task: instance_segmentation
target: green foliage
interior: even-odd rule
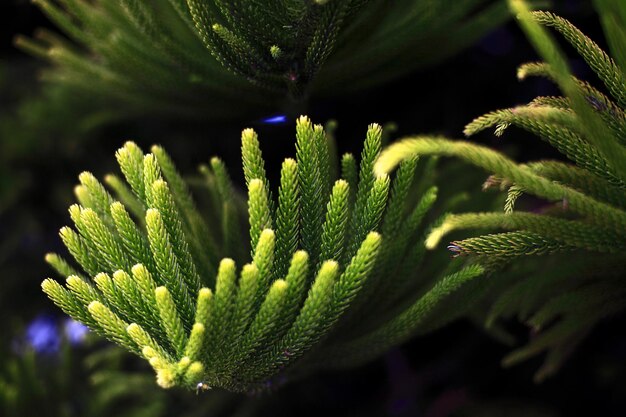
[[[609,43],[615,50],[615,61],[565,19],[546,12],[530,12],[522,1],[512,0],[511,4],[529,38],[546,62],[522,65],[518,73],[520,79],[530,75],[546,76],[557,83],[565,97],[539,97],[527,105],[489,113],[468,124],[464,132],[469,135],[496,125],[496,135],[501,135],[509,125],[514,125],[538,135],[570,159],[573,165],[552,160],[518,164],[496,151],[466,142],[424,137],[410,138],[390,146],[377,162],[377,173],[387,172],[403,159],[430,154],[456,156],[494,173],[485,184],[485,188],[509,189],[504,213],[474,213],[450,215],[430,233],[425,245],[433,249],[445,234],[459,229],[502,229],[504,233],[482,235],[452,242],[448,248],[457,255],[473,255],[491,265],[502,264],[526,255],[583,252],[584,256],[572,261],[570,256],[555,264],[535,264],[540,270],[524,274],[509,271],[501,275],[502,284],[487,318],[490,325],[495,325],[498,317],[516,315],[541,333],[524,347],[510,354],[503,362],[508,366],[543,351],[548,351],[546,361],[535,377],[540,380],[556,371],[565,358],[597,322],[626,309],[626,288],[623,281],[626,244],[626,80],[626,63],[623,59],[624,32],[616,29],[616,22],[626,25],[626,5],[607,1],[597,1]],[[542,26],[554,27],[577,50],[605,85],[608,95],[572,76],[560,50]],[[514,211],[515,202],[522,194],[531,194],[550,202],[541,213]]]
[[[0,95],[2,99],[3,110],[0,114],[0,214],[12,208],[12,203],[23,195],[24,190],[29,186],[28,174],[36,163],[41,164],[40,160],[34,160],[36,155],[50,155],[54,153],[57,158],[66,158],[78,141],[83,141],[88,135],[96,136],[94,130],[99,126],[114,121],[110,113],[99,106],[100,100],[67,89],[57,85],[47,85],[37,91],[32,91],[34,86],[31,79],[32,69],[18,65],[6,65],[6,72],[10,75],[6,81],[0,77]],[[29,161],[31,166],[25,169],[25,161]],[[0,73],[4,68],[4,63],[0,62]],[[59,136],[64,138],[63,142],[58,141]],[[27,80],[19,80],[23,76]]]
[[[424,219],[435,202],[437,189],[430,184],[430,175],[420,179],[418,166],[416,158],[403,163],[395,178],[374,174],[373,165],[382,147],[382,128],[372,124],[367,132],[358,175],[353,155],[343,155],[344,178],[334,178],[339,162],[332,151],[334,138],[302,116],[296,125],[296,157],[283,163],[277,201],[268,181],[257,135],[251,128],[242,132],[242,161],[248,192],[248,204],[231,183],[222,162],[215,158],[201,170],[213,209],[201,212],[196,209],[189,190],[164,150],[156,145],[147,156],[130,141],[115,154],[132,192],[114,181],[115,198],[90,174],[82,173],[76,191],[80,204],[69,208],[74,227],[61,229],[62,240],[83,271],[79,273],[57,255],[48,255],[48,262],[63,276],[68,276],[65,287],[50,278],[41,287],[62,310],[107,338],[144,357],[156,371],[158,384],[163,387],[182,386],[192,389],[217,386],[236,391],[266,390],[293,377],[324,368],[352,366],[371,359],[423,329],[430,329],[465,312],[472,303],[447,305],[444,299],[484,272],[477,264],[461,265],[416,278],[424,253]],[[411,190],[426,190],[418,199],[411,199]]]
[[[390,3],[383,0],[283,1],[161,0],[149,2],[134,0],[111,1],[59,0],[35,0],[38,6],[70,40],[45,30],[36,33],[34,39],[19,37],[16,42],[23,50],[50,61],[55,66],[45,73],[45,79],[115,105],[106,108],[116,109],[119,117],[135,117],[142,114],[164,114],[180,118],[219,118],[239,116],[253,108],[276,107],[287,94],[296,100],[306,96],[312,91],[334,94],[382,82],[407,73],[417,67],[441,60],[473,42],[509,17],[502,0],[457,0],[454,8],[435,0],[403,0]]]
[[[39,352],[25,346],[18,352],[3,352],[3,359],[0,368],[0,414],[5,417],[20,417],[37,415],[43,417],[117,416],[122,417],[165,417],[173,415],[191,417],[201,415],[224,416],[250,416],[260,404],[230,393],[214,391],[200,398],[190,392],[165,392],[155,385],[152,377],[137,365],[122,348],[109,344],[102,345],[99,338],[88,335],[83,346],[72,346],[65,338],[61,343],[59,352]]]
[[[87,355],[72,348],[68,342],[64,341],[58,356],[53,356],[37,354],[33,349],[27,349],[19,355],[11,354],[3,355],[3,362],[0,371],[0,413],[7,417],[21,417],[27,415],[56,416],[106,416],[110,415],[129,416],[165,416],[167,409],[167,398],[155,389],[151,379],[141,372],[121,372],[124,356],[122,350],[112,346]]]

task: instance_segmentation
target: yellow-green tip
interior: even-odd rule
[[[300,115],[296,122],[298,126],[299,125],[310,125],[311,123],[310,119],[305,115]]]
[[[67,285],[71,287],[72,286],[78,284],[82,281],[79,277],[75,275],[72,275],[68,277],[67,276],[66,281]]]
[[[87,307],[88,311],[92,313],[102,311],[102,309],[106,309],[106,308],[101,302],[97,301],[91,301]]]
[[[94,282],[98,285],[102,285],[107,281],[109,280],[109,276],[105,273],[101,272],[102,273],[99,273],[93,278]]]
[[[202,389],[209,389],[207,388],[203,388],[207,385],[203,383],[202,384],[202,380],[204,375],[204,367],[201,362],[197,361],[191,363],[187,369],[184,378],[187,383],[195,388],[199,386],[198,384],[201,384]]]
[[[211,297],[212,295],[212,291],[210,288],[202,287],[199,292],[199,296],[200,298],[204,298]]]
[[[373,231],[371,232],[369,232],[365,240],[369,242],[375,242],[380,241],[382,237],[381,237],[380,233]]]
[[[406,141],[400,141],[391,145],[384,150],[374,164],[374,174],[378,177],[387,174],[391,171],[403,160],[409,155],[413,156],[410,149],[406,144]]]
[[[451,229],[450,225],[444,221],[440,226],[433,229],[427,237],[425,241],[425,247],[429,250],[434,249],[439,243],[443,236],[447,234]]]
[[[57,282],[50,278],[46,278],[46,279],[42,281],[41,286],[42,290],[47,294],[50,295],[53,290],[60,285]]]
[[[269,239],[273,239],[275,236],[275,232],[271,229],[268,228],[263,230],[260,236],[259,241]]]
[[[319,275],[326,274],[334,274],[339,268],[339,263],[333,260],[325,260],[321,267],[320,266]]]
[[[249,187],[249,190],[251,193],[260,191],[263,187],[263,181],[260,179],[256,178],[251,180],[248,187]]]
[[[174,386],[176,381],[176,375],[172,370],[168,368],[164,368],[157,372],[157,381],[156,381],[158,385],[165,389],[170,388]]]
[[[168,296],[169,294],[169,292],[165,286],[160,286],[155,289],[155,295],[157,299],[157,300]]]
[[[150,361],[158,356],[156,351],[152,348],[148,346],[144,346],[142,350],[142,354]]]
[[[251,128],[247,128],[242,131],[242,141],[254,140],[257,136],[255,131]]]
[[[134,332],[139,331],[140,327],[139,325],[135,323],[132,323],[128,325],[126,330],[130,333]]]
[[[219,268],[234,268],[235,266],[235,261],[231,258],[223,258],[220,262]]]
[[[132,271],[133,275],[137,275],[142,273],[146,270],[143,264],[139,263],[137,264],[135,264],[131,269],[131,273]]]
[[[276,291],[284,291],[288,286],[287,282],[283,279],[277,279],[272,285],[272,287],[275,288]]]
[[[247,264],[245,264],[242,269],[242,275],[246,275],[251,274],[258,272],[258,268],[255,264],[249,263]]]
[[[159,216],[160,216],[160,214],[158,210],[154,208],[149,208],[146,212],[146,219],[153,218]]]
[[[295,252],[292,259],[295,262],[307,262],[308,260],[308,253],[305,251],[303,250],[299,250]]]

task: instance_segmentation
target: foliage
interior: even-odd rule
[[[202,415],[223,416],[248,416],[258,405],[225,392],[213,392],[201,398],[185,392],[164,392],[155,385],[152,377],[121,348],[101,341],[91,333],[77,341],[77,331],[68,327],[79,324],[69,319],[64,321],[64,335],[60,335],[54,317],[36,318],[28,327],[25,338],[18,337],[13,340],[12,352],[3,352],[0,367],[0,414],[6,417],[19,417],[37,415],[43,417],[64,417],[101,416],[140,417],[146,416],[163,417],[175,414],[182,417],[190,417]]]
[[[15,201],[22,197],[29,185],[29,175],[23,171],[31,172],[38,157],[52,153],[58,158],[68,158],[79,142],[83,142],[90,134],[95,137],[96,128],[112,121],[109,113],[98,106],[98,101],[88,97],[79,95],[61,86],[55,85],[45,85],[42,91],[30,94],[20,91],[22,98],[18,103],[0,115],[0,215],[15,206]],[[6,97],[7,91],[0,87],[0,94]],[[29,166],[25,168],[27,161]]]
[[[71,166],[81,158],[94,154],[94,143],[104,136],[97,131],[98,126],[108,121],[104,112],[100,112],[94,100],[79,96],[58,85],[40,85],[32,82],[34,67],[33,62],[9,61],[0,64],[0,102],[0,273],[3,278],[0,294],[0,317],[26,316],[37,311],[46,300],[38,297],[37,277],[45,272],[45,265],[38,261],[48,245],[44,242],[57,227],[50,219],[63,212],[71,193],[69,188],[74,181],[71,172],[76,170]],[[4,326],[0,332],[8,331]],[[59,170],[60,165],[66,169]]]
[[[7,417],[19,417],[27,415],[56,416],[105,416],[113,414],[122,416],[164,415],[166,398],[153,388],[152,381],[141,372],[123,372],[119,370],[123,357],[121,350],[113,347],[102,349],[85,357],[86,348],[73,348],[69,340],[65,337],[57,346],[43,350],[43,346],[19,346],[19,352],[4,354],[0,372],[0,412]],[[129,402],[134,396],[141,397],[140,401]],[[14,340],[14,346],[23,343]],[[54,335],[46,335],[50,337],[59,337]]]
[[[368,127],[359,168],[352,154],[344,154],[339,165],[332,135],[302,116],[296,126],[296,158],[283,161],[278,191],[270,189],[257,136],[251,128],[242,132],[242,161],[248,192],[248,200],[237,192],[219,158],[200,169],[209,192],[209,210],[202,216],[191,198],[188,187],[163,149],[156,145],[147,156],[131,141],[115,154],[130,188],[114,175],[105,180],[117,194],[118,202],[89,172],[82,173],[76,193],[80,203],[69,208],[75,228],[62,227],[60,237],[84,272],[79,272],[54,253],[46,259],[67,281],[67,289],[50,278],[41,287],[63,311],[110,339],[147,359],[157,373],[157,381],[162,387],[183,386],[193,389],[217,386],[236,391],[263,391],[315,370],[356,365],[374,357],[419,331],[430,330],[463,313],[470,305],[471,291],[463,296],[467,306],[446,305],[445,298],[483,273],[482,266],[461,264],[415,279],[424,255],[423,221],[436,199],[437,189],[429,185],[433,163],[419,170],[416,158],[403,163],[392,181],[388,175],[374,175],[373,166],[382,146],[382,128],[375,124]],[[411,198],[411,189],[426,189],[418,199]],[[425,182],[415,176],[422,171]],[[336,178],[341,165],[341,179]]]
[[[254,1],[161,0],[150,2],[136,1],[35,0],[38,6],[70,40],[45,30],[37,32],[34,40],[18,36],[16,45],[55,64],[44,76],[47,80],[109,103],[106,111],[117,111],[116,117],[134,117],[145,114],[166,115],[181,119],[225,118],[238,116],[259,108],[275,110],[287,95],[298,100],[308,95],[310,90],[335,94],[383,82],[406,73],[420,66],[441,60],[473,42],[506,19],[508,14],[502,0],[458,0],[453,8],[434,0],[404,0],[392,2],[377,0]]]
[[[573,259],[571,255],[555,263],[545,262],[532,271],[505,273],[487,321],[492,326],[498,317],[516,314],[541,333],[522,348],[510,354],[504,361],[508,366],[547,349],[548,353],[544,366],[537,374],[539,381],[556,370],[566,357],[598,321],[622,312],[626,306],[626,288],[623,281],[626,243],[626,65],[623,54],[626,37],[622,29],[626,23],[626,4],[608,1],[597,1],[609,45],[614,49],[615,61],[565,19],[546,12],[529,12],[522,1],[512,0],[511,4],[526,34],[546,62],[526,64],[520,67],[518,76],[539,75],[555,80],[565,97],[538,97],[527,105],[493,112],[478,118],[466,127],[465,133],[469,135],[496,125],[496,134],[501,135],[509,125],[515,125],[538,135],[571,160],[573,164],[545,160],[523,164],[517,164],[496,151],[466,142],[424,137],[409,138],[389,147],[377,162],[376,172],[386,172],[403,159],[430,154],[456,156],[494,173],[485,184],[486,188],[498,187],[509,190],[504,212],[472,213],[448,216],[428,237],[426,245],[432,249],[445,234],[460,229],[503,229],[504,233],[482,235],[452,242],[447,248],[457,255],[475,255],[492,265],[503,264],[521,256],[569,252],[584,254]],[[571,75],[563,55],[542,25],[554,28],[575,48],[605,85],[608,95]],[[515,202],[522,194],[531,194],[553,203],[538,213],[514,211]]]

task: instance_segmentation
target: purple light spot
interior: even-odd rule
[[[389,411],[391,415],[398,415],[402,414],[408,409],[411,404],[411,401],[407,398],[398,398],[391,402],[390,406],[389,407]]]
[[[85,325],[72,319],[66,319],[63,325],[64,334],[71,345],[78,345],[83,343],[87,334],[90,330]]]
[[[60,338],[57,325],[54,319],[50,316],[40,315],[35,318],[29,325],[26,330],[26,342],[38,353],[50,354],[55,353],[59,350],[61,341]]]
[[[286,123],[287,121],[287,116],[285,115],[275,115],[277,116],[273,116],[266,118],[262,119],[261,122],[267,124],[279,124]]]

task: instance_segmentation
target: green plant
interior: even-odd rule
[[[458,0],[453,7],[431,0],[402,0],[391,3],[381,0],[254,1],[162,0],[147,2],[137,1],[36,0],[35,2],[71,41],[45,30],[37,32],[34,40],[18,36],[17,43],[21,48],[55,64],[44,76],[49,81],[95,97],[108,103],[105,110],[116,109],[120,117],[155,114],[187,119],[239,117],[253,109],[277,110],[286,95],[298,100],[315,91],[335,94],[382,82],[406,73],[419,66],[438,61],[465,47],[509,17],[503,1]]]
[[[234,391],[265,390],[286,380],[318,369],[352,366],[372,358],[416,333],[439,326],[467,309],[439,302],[484,272],[482,266],[461,264],[415,279],[424,254],[421,224],[436,199],[437,190],[429,184],[434,163],[422,168],[424,181],[416,180],[417,159],[403,163],[393,181],[387,175],[375,176],[372,168],[382,146],[382,128],[372,124],[367,131],[359,169],[352,154],[344,154],[339,165],[332,135],[302,116],[296,125],[296,158],[283,161],[279,191],[270,189],[256,133],[250,128],[242,132],[242,159],[249,200],[236,191],[221,160],[214,158],[200,169],[209,192],[209,210],[200,215],[186,185],[163,148],[156,146],[146,155],[130,141],[116,155],[129,187],[114,175],[105,180],[117,194],[117,202],[90,173],[82,173],[76,193],[81,204],[70,207],[70,215],[77,229],[61,228],[61,238],[84,272],[79,272],[55,254],[48,255],[47,260],[67,281],[67,289],[50,278],[41,287],[63,311],[106,337],[149,360],[157,374],[157,382],[164,387],[179,385],[194,389],[217,385]],[[412,199],[410,189],[425,190],[419,199]],[[248,261],[237,274],[236,262],[240,265]],[[341,179],[334,180],[341,165]]]
[[[34,349],[22,347],[19,352],[3,352],[0,364],[0,413],[5,417],[19,417],[37,415],[44,417],[118,416],[123,417],[165,417],[174,414],[187,417],[202,415],[223,416],[239,416],[250,415],[258,405],[227,392],[211,392],[200,400],[188,392],[167,393],[156,386],[153,380],[122,348],[109,344],[102,344],[98,337],[91,335],[86,346],[73,347],[64,339],[56,352],[38,352]]]
[[[548,351],[546,362],[537,374],[539,381],[556,370],[573,348],[599,321],[623,311],[626,307],[626,290],[623,279],[626,243],[626,65],[623,46],[626,42],[626,4],[601,0],[596,2],[615,61],[567,20],[546,12],[530,12],[521,0],[511,0],[511,4],[530,40],[546,62],[520,66],[518,76],[539,75],[555,80],[565,97],[538,97],[528,105],[492,112],[473,121],[464,129],[467,136],[494,125],[498,136],[511,124],[538,135],[574,162],[545,161],[517,164],[496,151],[463,141],[451,141],[440,138],[409,138],[393,145],[384,151],[376,166],[377,173],[387,172],[402,159],[431,154],[456,156],[494,173],[485,184],[486,188],[497,186],[508,190],[504,213],[497,212],[450,215],[428,237],[426,245],[433,249],[445,234],[460,229],[504,229],[506,233],[488,234],[451,242],[448,248],[457,255],[475,255],[492,265],[506,263],[520,256],[582,251],[585,256],[533,264],[538,270],[526,270],[524,275],[511,270],[500,275],[501,284],[488,317],[488,324],[493,325],[498,317],[516,314],[541,333],[524,347],[510,354],[503,362],[509,366],[544,350]],[[588,84],[573,77],[559,48],[541,25],[553,27],[573,46],[605,84],[610,97]],[[522,194],[531,194],[554,203],[539,213],[514,211],[515,202]]]
[[[106,416],[110,415],[129,416],[164,416],[167,406],[167,397],[155,389],[151,378],[140,372],[121,372],[123,360],[126,355],[121,349],[111,346],[95,351],[87,346],[73,347],[65,337],[52,351],[39,352],[37,348],[22,345],[19,340],[13,340],[13,352],[3,351],[0,367],[0,413],[7,417],[20,417],[28,415],[35,415],[56,417],[65,416]],[[35,338],[42,339],[42,335],[36,335]],[[89,339],[86,345],[93,345]]]

